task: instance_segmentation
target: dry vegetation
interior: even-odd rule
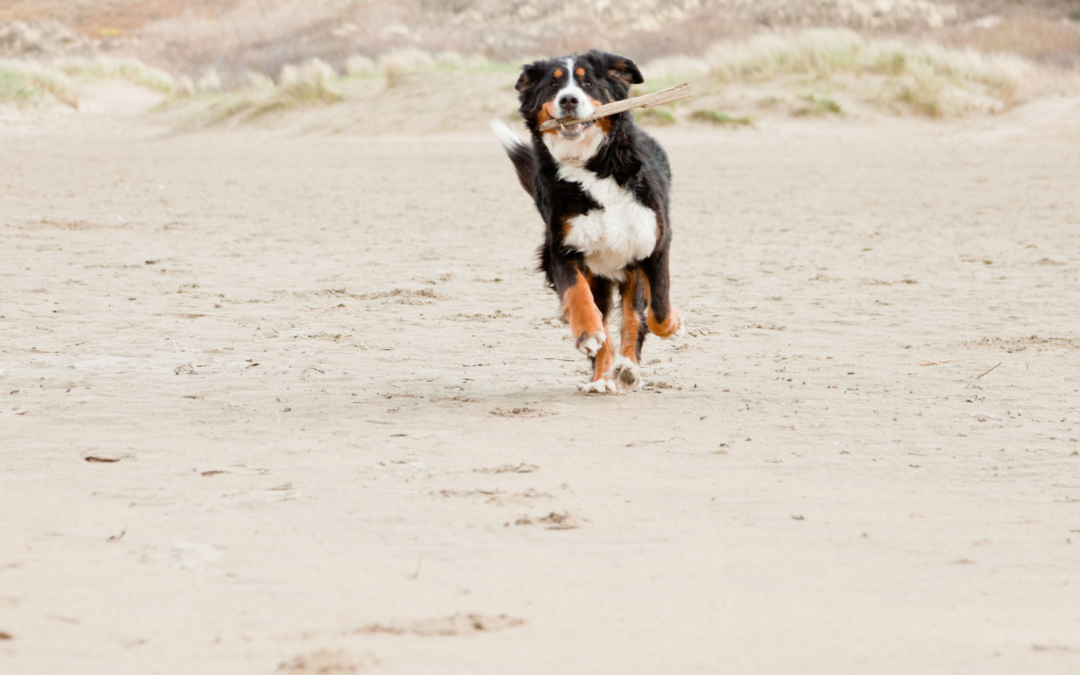
[[[932,43],[867,39],[849,30],[815,29],[783,35],[768,32],[746,40],[717,43],[701,57],[667,57],[642,65],[649,82],[635,90],[635,95],[691,80],[699,97],[688,104],[638,111],[636,119],[645,124],[666,125],[687,121],[733,126],[751,126],[755,117],[779,112],[804,117],[839,115],[862,109],[884,110],[891,113],[942,117],[1001,111],[1016,101],[1038,68],[1032,61],[1010,54],[986,54],[970,49],[951,49]],[[181,126],[189,128],[241,120],[254,121],[270,113],[300,106],[344,102],[358,108],[384,106],[392,95],[411,91],[416,96],[437,97],[433,89],[458,89],[443,93],[456,116],[480,119],[491,115],[513,117],[512,75],[516,66],[447,52],[434,55],[414,49],[393,51],[374,60],[355,55],[348,71],[340,74],[324,61],[310,60],[298,68],[286,65],[275,86],[251,73],[246,79],[257,84],[222,94],[196,85],[193,99],[172,103],[167,108],[182,115]],[[728,93],[736,89],[765,92],[740,103],[732,100]],[[436,115],[419,126],[431,129],[449,109],[443,104],[435,106]],[[354,126],[345,114],[337,116],[328,126]]]
[[[48,98],[72,107],[78,108],[79,88],[89,82],[105,79],[125,80],[144,87],[166,93],[172,92],[174,85],[173,77],[162,70],[150,67],[136,59],[98,56],[91,58],[73,57],[43,61],[19,59],[0,59],[0,102],[14,103],[18,105],[39,103]]]
[[[730,126],[750,126],[755,118],[768,115],[825,116],[874,111],[942,117],[1002,111],[1044,80],[1039,72],[1080,69],[1080,5],[1049,0],[1024,4],[1027,14],[1016,14],[1011,3],[942,4],[902,0],[871,6],[846,0],[810,3],[650,0],[630,4],[555,0],[510,3],[503,0],[409,1],[390,4],[356,0],[196,2],[118,0],[101,9],[86,4],[13,2],[2,19],[42,19],[46,8],[81,31],[81,36],[68,35],[60,24],[1,25],[0,100],[23,105],[52,99],[75,107],[80,86],[95,77],[122,78],[171,94],[164,110],[183,128],[274,119],[289,110],[343,104],[358,113],[325,116],[332,128],[356,127],[366,108],[387,106],[387,92],[399,100],[431,93],[432,88],[469,88],[478,104],[458,102],[456,92],[443,92],[456,113],[513,115],[506,103],[510,76],[522,59],[598,46],[633,55],[644,66],[649,90],[689,79],[699,97],[688,105],[638,113],[643,123],[670,124],[686,120]],[[391,112],[405,105],[401,100],[389,102]],[[71,53],[94,54],[93,58],[72,58]]]
[[[971,49],[949,49],[933,43],[914,44],[898,40],[868,40],[851,31],[814,29],[791,35],[762,34],[746,41],[720,43],[709,49],[700,61],[678,60],[685,70],[659,68],[663,79],[679,79],[698,73],[707,90],[717,91],[730,84],[781,82],[796,90],[809,88],[826,94],[804,94],[801,98],[823,113],[841,113],[840,106],[832,100],[832,91],[840,91],[861,102],[882,106],[897,112],[907,112],[934,117],[961,115],[977,110],[998,111],[1011,104],[1034,69],[1031,62],[1011,54],[984,54]],[[806,105],[794,109],[795,114],[808,115]]]

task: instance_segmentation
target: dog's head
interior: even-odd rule
[[[584,55],[574,54],[564,57],[538,61],[524,65],[516,86],[521,104],[520,111],[531,131],[537,133],[540,125],[550,119],[559,119],[567,117],[586,118],[600,105],[628,98],[630,85],[643,83],[642,73],[630,58],[596,50],[591,50]],[[572,141],[582,139],[593,123],[566,126],[546,133],[557,134],[564,140]]]

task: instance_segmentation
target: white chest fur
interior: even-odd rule
[[[598,178],[596,174],[583,168],[564,164],[559,169],[559,177],[564,180],[578,183],[602,208],[568,220],[569,231],[564,235],[564,244],[584,254],[586,265],[595,274],[617,280],[624,279],[623,269],[631,263],[648,257],[655,249],[657,220],[653,210],[637,201],[630,191],[620,187],[613,178]]]

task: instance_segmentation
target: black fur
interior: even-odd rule
[[[533,153],[530,147],[522,144],[506,149],[508,155],[515,168],[520,184],[527,192],[532,193],[533,189],[534,161]]]

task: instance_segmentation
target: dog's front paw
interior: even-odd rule
[[[587,394],[597,393],[601,394],[614,393],[618,393],[618,387],[616,382],[606,377],[603,377],[594,381],[581,386],[580,390]]]
[[[576,342],[576,348],[587,356],[591,357],[595,357],[606,340],[606,336],[603,331],[591,333],[584,332],[577,337]]]
[[[611,370],[611,380],[617,383],[618,388],[628,392],[637,389],[640,385],[642,379],[641,377],[640,366],[628,358],[623,356],[617,356]]]

